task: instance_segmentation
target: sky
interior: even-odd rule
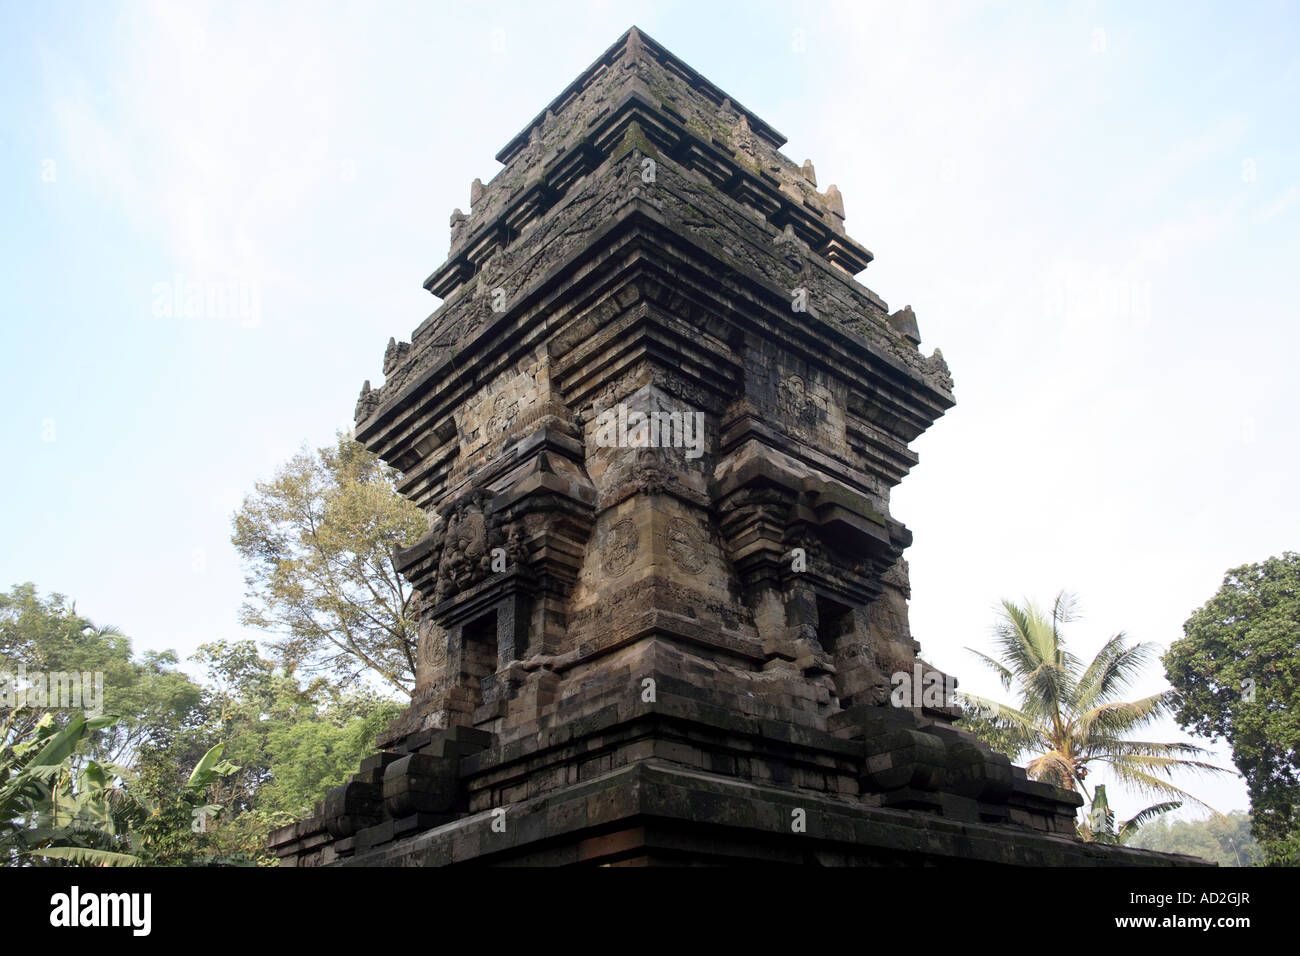
[[[379,384],[385,343],[409,334],[438,304],[420,285],[446,257],[452,207],[468,209],[470,181],[496,174],[495,152],[634,22],[790,139],[785,153],[843,192],[849,233],[877,256],[860,279],[895,308],[914,306],[926,353],[940,346],[953,372],[957,405],[913,445],[922,460],[893,495],[892,514],[913,529],[911,625],[928,661],[961,677],[963,689],[1001,696],[965,647],[987,648],[998,602],[1076,592],[1086,615],[1066,632],[1088,657],[1114,632],[1167,647],[1231,569],[1300,546],[1294,357],[1300,345],[1295,263],[1300,256],[1300,6],[1293,3],[682,3],[18,3],[4,0],[0,45],[0,377],[8,387],[0,422],[0,587],[25,581],[70,596],[93,621],[121,626],[138,650],[172,648],[187,657],[204,641],[262,636],[238,625],[243,575],[230,541],[230,517],[244,496],[304,444],[316,447],[347,426],[363,379]],[[1241,779],[1182,780],[1221,811],[1248,807]],[[1108,787],[1121,818],[1150,802]],[[1158,665],[1133,688],[1135,696],[1165,687]],[[1168,721],[1151,731],[1156,740],[1188,739]]]

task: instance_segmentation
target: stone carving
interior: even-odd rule
[[[908,573],[908,562],[900,557],[884,574],[881,579],[883,583],[889,584],[899,589],[905,597],[910,597],[910,583]]]
[[[786,377],[781,383],[778,390],[781,405],[784,410],[797,414],[801,414],[810,402],[805,383],[802,377],[796,374]]]
[[[945,389],[952,390],[953,380],[947,364],[940,349],[936,348],[926,363],[927,371],[937,379]]]
[[[788,265],[802,274],[805,258],[811,251],[807,243],[800,239],[795,233],[792,225],[787,223],[784,228],[773,240],[774,247]]]
[[[491,569],[487,546],[487,526],[478,495],[458,507],[449,518],[446,528],[442,558],[438,570],[438,588],[436,600],[441,601],[453,591],[468,587],[475,578],[487,573]]]
[[[468,218],[459,208],[455,208],[450,217],[451,236],[450,241],[453,246],[457,245],[463,240],[468,229]]]
[[[493,413],[486,424],[491,438],[513,426],[518,414],[518,402],[503,394],[495,397],[493,401]]]
[[[379,395],[372,391],[369,380],[365,380],[359,395],[354,414],[354,420],[359,422],[370,416],[379,403]]]
[[[831,183],[823,195],[826,203],[833,213],[842,219],[845,218],[843,199],[841,193],[835,185]]]
[[[638,533],[634,522],[629,518],[623,518],[612,525],[607,531],[601,548],[603,560],[602,566],[606,574],[612,577],[620,576],[631,566],[635,558],[638,541]]]
[[[688,574],[698,574],[704,567],[703,541],[694,524],[689,520],[680,516],[675,516],[668,522],[667,537],[667,548],[670,556],[678,568]]]
[[[447,658],[447,636],[445,631],[440,628],[432,628],[421,638],[421,659],[424,664],[431,669],[438,669],[445,665]]]
[[[400,342],[391,337],[385,352],[383,362],[383,369],[386,377],[391,375],[406,359],[411,347],[410,343]]]
[[[517,522],[502,522],[499,517],[487,515],[490,497],[486,492],[480,491],[463,497],[449,507],[440,526],[431,532],[425,544],[415,546],[412,551],[423,549],[428,552],[427,564],[433,569],[433,604],[438,604],[481,581],[496,570],[507,570],[527,562],[527,555]],[[494,549],[501,549],[503,554],[494,555]]]
[[[916,315],[909,304],[902,309],[889,316],[889,325],[898,333],[914,345],[919,345],[921,340]]]

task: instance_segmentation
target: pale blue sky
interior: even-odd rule
[[[242,574],[229,543],[229,516],[243,494],[304,442],[322,444],[350,415],[362,379],[378,382],[384,343],[408,334],[436,305],[420,284],[446,254],[450,209],[468,207],[469,181],[495,175],[494,153],[633,22],[788,136],[791,159],[813,158],[821,184],[836,183],[845,197],[848,230],[878,257],[861,279],[895,307],[914,305],[927,351],[941,346],[956,378],[957,407],[916,444],[923,460],[895,496],[893,513],[914,530],[912,625],[929,658],[978,691],[995,690],[961,648],[986,645],[996,599],[1077,590],[1089,615],[1075,633],[1089,652],[1114,630],[1167,645],[1230,567],[1300,547],[1295,373],[1300,201],[1300,17],[1295,3],[808,3],[373,4],[6,3],[0,41],[0,279],[3,307],[0,374],[9,387],[2,418],[0,586],[27,580],[74,597],[84,614],[125,628],[138,649],[172,647],[187,655],[203,640],[237,637]],[[155,315],[159,290],[228,283],[254,295],[244,319]],[[1196,788],[1223,810],[1245,806],[1244,786],[1235,780]],[[1119,795],[1121,814],[1142,805]]]

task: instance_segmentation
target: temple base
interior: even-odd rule
[[[880,742],[900,734],[874,725],[868,738],[857,737],[862,723],[846,713],[839,735],[720,711],[670,694],[653,702],[611,703],[527,739],[496,747],[484,732],[462,728],[423,732],[367,761],[352,782],[334,790],[315,818],[275,831],[270,844],[283,865],[424,866],[460,865],[701,865],[754,864],[845,866],[865,865],[1170,866],[1205,865],[1200,859],[1079,841],[1073,831],[1079,796],[1026,778],[1014,767],[1009,778],[977,779],[964,737],[950,739],[937,769],[905,750],[882,751]],[[940,740],[952,729],[935,725],[906,733]],[[885,713],[899,728],[916,725],[910,714]],[[879,769],[882,753],[895,772],[903,767],[907,780]]]

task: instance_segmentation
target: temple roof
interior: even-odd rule
[[[523,128],[494,158],[505,164],[527,145],[534,130],[542,125],[548,113],[557,116],[570,101],[589,86],[607,68],[626,55],[648,55],[684,79],[693,89],[719,105],[728,100],[735,111],[745,116],[753,133],[777,150],[787,143],[786,137],[738,102],[636,26],[632,26]]]

